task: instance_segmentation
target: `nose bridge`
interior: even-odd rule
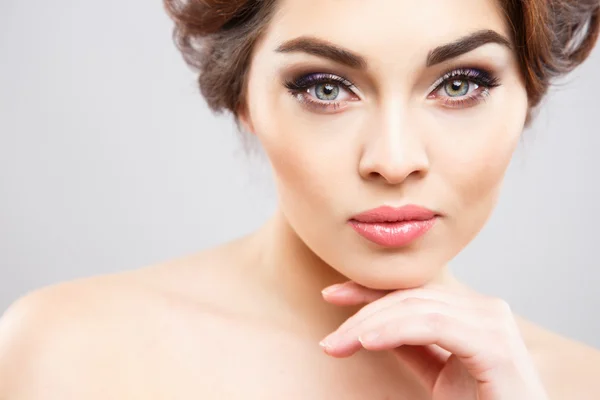
[[[391,184],[400,183],[413,174],[421,174],[427,171],[429,164],[428,155],[415,118],[411,117],[410,108],[399,101],[390,101],[375,114],[376,120],[365,133],[367,137],[359,166],[361,176],[371,179],[376,178],[382,178]]]

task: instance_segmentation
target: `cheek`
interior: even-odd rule
[[[357,163],[355,146],[352,141],[352,132],[347,128],[353,125],[343,113],[337,116],[325,115],[321,116],[309,115],[298,106],[289,94],[274,94],[271,101],[267,99],[256,99],[252,104],[261,104],[252,110],[255,129],[258,137],[272,165],[280,197],[284,208],[292,207],[298,209],[303,205],[310,206],[312,212],[335,213],[330,204],[335,203],[335,198],[344,193],[344,188],[357,173],[353,168]]]
[[[443,178],[452,188],[456,199],[461,208],[467,209],[474,213],[479,211],[488,215],[497,199],[504,176],[518,142],[523,127],[519,124],[521,120],[516,118],[508,124],[499,117],[488,121],[485,126],[481,126],[475,131],[469,131],[463,142],[450,143],[443,148],[443,153],[438,156],[444,160]],[[507,115],[501,112],[496,115]]]
[[[314,211],[324,208],[328,201],[328,189],[332,184],[329,174],[325,173],[326,169],[318,155],[310,152],[306,149],[293,146],[288,146],[283,143],[274,144],[267,141],[263,141],[267,153],[272,165],[282,202],[286,205],[293,203],[299,205],[299,199],[304,204],[308,204],[314,207]]]
[[[455,167],[447,169],[448,179],[455,182],[455,188],[461,199],[461,205],[465,207],[472,207],[477,203],[489,201],[494,202],[497,196],[507,167],[515,146],[508,145],[502,146],[485,147],[478,150],[480,151],[461,166],[459,162],[455,163]]]
[[[326,199],[326,188],[331,182],[331,172],[327,173],[325,158],[316,144],[308,140],[298,140],[299,129],[292,126],[287,126],[283,123],[263,128],[259,137],[271,163],[281,198],[286,203],[288,198],[295,200],[302,196],[302,202],[317,203],[323,203]]]

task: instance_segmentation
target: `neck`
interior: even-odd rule
[[[325,302],[321,295],[321,290],[333,284],[345,282],[349,279],[341,274],[321,259],[305,245],[290,226],[279,208],[269,221],[254,234],[252,246],[257,252],[257,268],[255,272],[263,287],[270,292],[274,293],[285,315],[296,315],[303,329],[311,329],[315,334],[322,335],[330,333],[363,306],[345,307],[335,306]],[[443,267],[432,282],[447,286],[465,289],[452,275],[447,267]]]

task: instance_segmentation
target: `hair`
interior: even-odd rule
[[[239,110],[245,105],[247,76],[254,46],[269,23],[274,12],[276,0],[163,0],[166,11],[174,22],[173,39],[187,64],[198,72],[198,83],[200,91],[212,111],[216,113],[232,112],[239,130]],[[588,58],[598,39],[600,28],[600,0],[498,0],[510,29],[528,99],[528,108],[525,126],[529,125],[534,110],[543,99],[554,79],[570,72]]]

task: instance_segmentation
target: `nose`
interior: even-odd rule
[[[366,139],[359,163],[359,173],[363,179],[381,181],[391,185],[397,185],[412,177],[422,177],[428,172],[430,163],[426,148],[416,126],[407,115],[396,108],[381,113],[378,119],[378,123],[372,124],[366,135]]]

